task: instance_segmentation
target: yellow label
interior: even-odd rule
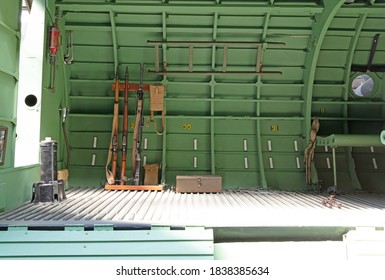
[[[320,112],[321,114],[325,114],[326,113],[326,109],[324,108],[320,108]]]
[[[131,129],[135,128],[135,123],[133,122],[130,123],[130,128],[133,128]]]
[[[183,129],[187,130],[191,130],[192,129],[192,125],[190,124],[183,124]]]
[[[275,132],[279,131],[279,126],[277,125],[272,125],[271,127],[271,131]]]

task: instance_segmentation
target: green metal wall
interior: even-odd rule
[[[61,21],[65,28],[74,32],[74,62],[68,66],[70,116],[69,125],[72,158],[70,186],[97,186],[105,184],[104,169],[109,141],[113,109],[113,93],[111,86],[116,68],[122,78],[125,67],[129,68],[131,82],[138,83],[139,63],[145,63],[146,70],[153,71],[158,67],[154,63],[157,56],[154,47],[148,41],[164,42],[159,45],[159,68],[163,68],[163,61],[167,62],[167,75],[145,74],[145,83],[163,82],[166,86],[167,131],[163,136],[157,136],[152,128],[145,128],[143,137],[148,139],[148,149],[143,151],[148,163],[163,163],[163,182],[174,185],[176,174],[218,174],[223,176],[224,188],[261,186],[289,190],[307,189],[303,156],[309,135],[312,116],[319,116],[321,125],[319,135],[343,133],[379,134],[383,127],[383,73],[371,73],[376,82],[376,91],[371,98],[356,99],[350,90],[352,79],[359,74],[350,72],[351,64],[365,64],[368,58],[373,35],[384,32],[384,9],[382,1],[357,1],[349,6],[342,1],[298,1],[294,2],[266,1],[150,1],[143,2],[124,0],[107,4],[103,1],[77,2],[63,0],[56,3],[62,14]],[[358,149],[342,149],[337,152],[338,180],[342,188],[348,190],[364,187],[371,190],[375,188],[375,182],[384,176],[383,149],[376,149],[377,169],[370,169],[366,163],[371,157],[368,146],[363,152]],[[332,185],[332,170],[325,165],[329,152],[317,148],[314,177],[327,186]],[[194,46],[193,51],[188,47],[169,43],[176,42],[263,42],[260,61],[255,46],[248,45],[223,47],[219,45]],[[373,64],[383,63],[384,41],[381,36]],[[130,124],[134,119],[135,94],[131,92],[129,102]],[[262,71],[282,72],[277,75],[257,74],[257,61],[262,62]],[[145,94],[145,116],[149,114],[149,98]],[[197,151],[193,149],[194,138],[198,141]],[[93,147],[94,137],[97,137],[97,147]],[[188,72],[182,76],[171,72]],[[190,72],[211,72],[197,75]],[[243,149],[247,140],[247,152]],[[194,168],[194,156],[198,164]]]
[[[8,128],[8,134],[6,146],[5,164],[0,166],[0,211],[18,206],[22,203],[31,198],[31,182],[36,181],[39,175],[39,168],[35,166],[14,169],[15,137],[15,133],[17,121],[16,117],[18,77],[19,46],[20,40],[20,23],[21,1],[1,1],[0,4],[0,101],[0,126],[4,126]]]

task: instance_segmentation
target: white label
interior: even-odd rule
[[[148,146],[148,139],[146,138],[144,138],[144,150],[147,150]]]
[[[247,169],[248,169],[248,157],[244,157],[244,168]]]
[[[196,151],[198,148],[198,141],[199,140],[195,139],[193,141],[193,149]]]
[[[244,139],[243,142],[243,149],[244,151],[248,151],[248,143],[247,139]]]
[[[269,164],[271,169],[273,169],[274,168],[273,161],[272,157],[270,157],[269,160]]]
[[[97,147],[97,143],[98,139],[97,136],[94,136],[93,139],[93,148],[96,148]]]
[[[96,161],[96,154],[93,154],[92,156],[92,160],[91,165],[94,166]]]
[[[193,160],[193,164],[194,168],[197,168],[198,166],[198,160],[196,156],[194,156]]]

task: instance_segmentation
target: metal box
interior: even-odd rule
[[[176,176],[176,192],[200,193],[217,193],[222,191],[222,177],[214,175],[205,175],[199,176]]]

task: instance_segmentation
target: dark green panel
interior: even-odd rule
[[[222,180],[228,184],[223,188],[226,189],[236,189],[246,187],[258,187],[258,182],[260,181],[259,176],[260,178],[259,172],[253,171],[239,171],[227,170],[221,171],[223,170],[218,170],[216,174],[220,176],[222,176]]]
[[[271,28],[281,27],[288,28],[311,28],[314,22],[312,18],[310,17],[305,17],[295,16],[297,17],[277,16],[274,15],[270,17],[269,26]]]
[[[99,80],[110,79],[114,72],[114,65],[111,63],[78,63],[74,62],[71,66],[71,78],[74,79],[92,79]],[[92,69],[92,71],[89,70]]]
[[[346,17],[336,16],[330,25],[330,29],[335,30],[335,29],[342,30],[354,30],[357,20],[357,17]]]
[[[262,27],[265,21],[265,17],[264,15],[256,16],[243,16],[241,21],[239,17],[239,16],[224,15],[220,17],[219,18],[218,23],[218,27],[243,27],[247,26],[252,27]]]
[[[261,88],[261,96],[268,98],[271,97],[282,97],[301,98],[302,96],[302,89],[303,85],[301,84],[296,85],[294,84],[287,85],[287,84],[282,85],[272,84],[266,85],[268,84],[264,84]]]
[[[282,190],[293,191],[298,191],[303,190],[308,188],[305,181],[305,176],[303,172],[284,171],[280,170],[281,171],[266,171],[266,177],[269,183],[269,187]]]
[[[317,69],[315,77],[315,83],[336,83],[340,82],[341,83],[344,79],[345,70],[342,68],[331,68],[327,67],[323,68],[317,67]]]
[[[261,116],[297,116],[299,111],[300,111],[302,106],[302,102],[296,103],[286,103],[284,99],[280,102],[268,103],[263,102],[260,106],[261,114]]]
[[[318,100],[318,98],[325,97],[331,99],[335,99],[339,100],[343,98],[344,91],[344,87],[343,85],[323,84],[316,84],[314,85],[313,94],[313,100]]]

